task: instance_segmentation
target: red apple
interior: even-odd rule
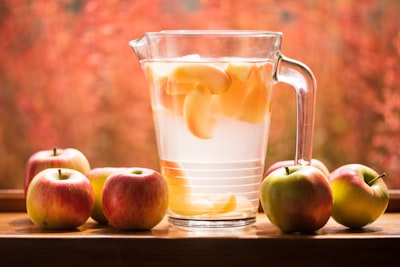
[[[104,214],[111,225],[118,229],[125,230],[149,230],[159,223],[163,218],[166,212],[168,204],[168,190],[166,181],[159,173],[153,170],[144,168],[127,168],[125,170],[111,174],[107,179],[104,185],[103,192],[103,208]]]
[[[335,169],[329,176],[333,193],[334,204],[332,214],[333,219],[339,223],[350,228],[360,228],[373,222],[381,216],[387,208],[389,201],[389,194],[387,186],[382,178],[385,174],[380,175],[374,170],[364,165],[358,164],[347,164]]]
[[[27,192],[26,205],[28,214],[33,222],[43,229],[73,229],[85,223],[91,214],[94,204],[94,193],[89,181],[85,175],[78,171],[64,168],[48,168],[38,173],[32,180]]]
[[[293,166],[294,164],[294,160],[283,160],[285,161],[280,161],[273,164],[265,171],[264,176],[265,177],[270,173],[275,170],[279,168],[289,166]],[[315,167],[319,169],[326,177],[328,177],[330,173],[328,169],[324,163],[317,159],[312,159],[310,165]]]
[[[273,171],[263,180],[260,191],[262,205],[265,213],[271,222],[283,232],[313,232],[319,229],[325,225],[330,217],[333,205],[333,199],[330,185],[324,174],[318,169],[312,166],[303,166],[299,165],[279,168]]]
[[[110,167],[98,167],[100,168],[95,168],[89,171],[86,175],[90,182],[94,191],[95,197],[95,204],[91,216],[96,222],[107,225],[108,221],[104,214],[103,210],[102,197],[103,188],[106,180],[112,173],[122,170],[122,168]]]
[[[36,174],[42,170],[49,168],[68,168],[77,170],[84,174],[86,174],[91,168],[88,160],[84,154],[78,150],[73,148],[60,149],[54,148],[51,150],[47,150],[39,151],[30,156],[26,164],[25,169],[24,188],[25,196],[29,185],[31,181]]]

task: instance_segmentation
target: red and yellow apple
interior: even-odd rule
[[[94,220],[101,224],[106,224],[109,222],[105,216],[103,211],[102,196],[104,184],[107,178],[113,173],[122,169],[123,168],[109,167],[97,167],[99,168],[94,168],[87,173],[86,175],[90,182],[94,191],[95,199],[95,204],[91,216]]]
[[[282,232],[314,232],[324,226],[330,218],[333,204],[333,198],[331,188],[329,182],[323,173],[318,169],[312,166],[305,166],[300,165],[296,166],[282,167],[273,171],[263,180],[260,191],[261,200],[261,204],[265,213],[273,225],[277,226]]]
[[[389,194],[387,186],[382,178],[385,174],[380,175],[374,170],[367,166],[360,164],[347,164],[336,169],[331,173],[329,177],[333,193],[334,204],[333,205],[332,216],[334,220],[341,224],[350,228],[360,228],[373,222],[381,216],[387,208],[389,201]]]
[[[45,150],[39,151],[30,156],[27,162],[25,167],[24,190],[25,195],[26,195],[28,187],[31,181],[36,174],[42,170],[49,168],[68,168],[77,170],[84,174],[86,174],[91,168],[88,160],[84,154],[80,151],[74,148],[70,148],[62,149],[53,148],[52,150]]]
[[[103,192],[103,211],[105,216],[111,225],[118,229],[125,230],[149,230],[158,224],[163,218],[166,212],[168,205],[168,189],[167,184],[163,176],[159,173],[151,169],[143,168],[135,168],[126,168],[122,171],[115,172],[108,177],[104,185]]]
[[[72,229],[80,226],[85,223],[90,216],[94,205],[94,193],[89,181],[85,175],[78,171],[64,168],[48,168],[37,173],[32,180],[27,192],[26,203],[27,213],[33,222],[43,229]]]

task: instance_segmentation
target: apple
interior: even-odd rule
[[[268,168],[264,173],[263,180],[267,176],[273,171],[280,168],[284,167],[291,166],[295,165],[294,160],[282,160],[284,161],[279,161],[274,163],[268,167]],[[324,163],[317,159],[311,159],[310,164],[312,166],[317,168],[325,175],[326,179],[328,179],[330,172],[329,170]],[[262,205],[259,205],[258,211],[259,210],[261,213],[263,210]]]
[[[37,173],[32,180],[28,188],[26,202],[27,213],[33,222],[43,229],[72,229],[80,226],[86,222],[90,215],[94,206],[94,193],[89,181],[85,175],[78,171],[72,169],[62,168],[48,168]]]
[[[102,195],[104,184],[107,178],[114,172],[122,170],[122,168],[110,167],[97,167],[99,168],[94,168],[89,171],[86,175],[90,182],[94,191],[95,198],[95,202],[93,210],[91,216],[94,220],[101,224],[107,224],[108,221],[103,212]]]
[[[279,161],[273,164],[265,171],[264,176],[265,177],[270,173],[275,170],[282,167],[291,166],[295,165],[294,160],[286,160],[282,161]],[[312,159],[310,163],[311,166],[313,166],[317,168],[328,178],[330,172],[329,170],[324,163],[317,159]]]
[[[159,173],[151,169],[143,168],[136,168],[132,167],[112,174],[108,177],[104,185],[103,192],[103,211],[105,216],[111,225],[118,229],[125,230],[149,230],[159,223],[163,218],[166,212],[168,205],[168,191],[167,184],[163,176]]]
[[[282,232],[290,233],[293,232],[314,232],[322,227],[326,224],[330,217],[333,205],[333,198],[331,188],[328,180],[322,172],[315,167],[307,165],[298,165],[294,166],[288,166],[279,168],[271,172],[263,181],[260,188],[261,204],[265,213],[273,225],[277,226]]]
[[[389,201],[389,194],[388,189],[383,179],[385,173],[380,175],[374,170],[367,166],[360,164],[348,164],[337,168],[331,173],[329,177],[333,194],[334,204],[333,203],[332,217],[335,221],[350,228],[360,228],[373,222],[381,216],[387,208]]]
[[[77,170],[85,174],[91,169],[89,162],[85,155],[77,149],[72,148],[60,149],[54,148],[51,150],[45,150],[39,151],[30,156],[27,162],[25,168],[24,189],[25,197],[27,192],[28,187],[31,181],[36,174],[42,170],[49,168],[68,168]]]

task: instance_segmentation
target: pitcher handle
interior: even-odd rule
[[[314,129],[314,115],[316,95],[317,86],[315,77],[309,68],[301,62],[288,58],[282,55],[279,55],[274,79],[278,82],[283,82],[292,86],[296,92],[296,115],[297,121],[296,142],[295,165],[309,165],[312,157],[312,152]]]

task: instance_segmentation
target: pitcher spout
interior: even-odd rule
[[[132,40],[128,42],[129,46],[131,46],[138,60],[140,61],[149,57],[147,41],[147,38],[144,36],[140,37],[140,38]]]

